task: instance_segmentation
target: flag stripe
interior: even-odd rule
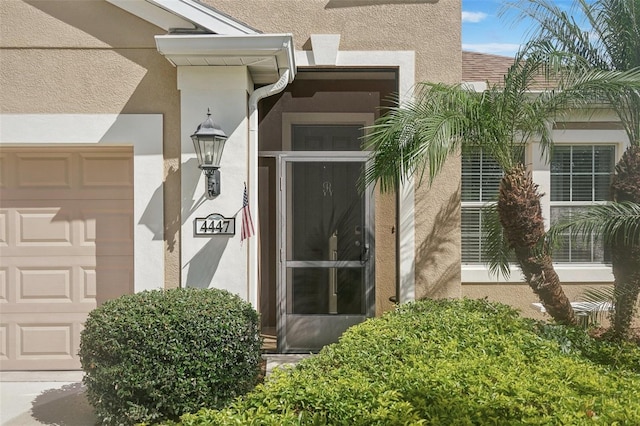
[[[243,200],[242,215],[241,238],[241,242],[250,237],[254,235],[254,227],[249,206],[247,189],[245,183],[244,189]]]

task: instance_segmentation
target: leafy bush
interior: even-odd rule
[[[585,358],[593,362],[612,369],[621,370],[627,370],[640,374],[640,351],[638,345],[633,342],[621,340],[593,339],[584,329],[573,327],[567,327],[555,324],[551,324],[539,323],[539,333],[546,338],[556,341],[560,346],[562,352],[568,354],[572,354],[579,357]]]
[[[221,407],[235,397],[252,389],[257,381],[261,356],[261,343],[257,314],[250,304],[225,291],[210,289],[177,289],[165,291],[148,291],[108,301],[90,313],[81,336],[80,354],[88,400],[94,407],[97,416],[103,424],[132,424],[138,422],[153,422],[165,419],[176,419],[183,413],[194,412],[203,407]]]
[[[634,370],[621,367],[615,370],[580,356],[577,350],[563,351],[557,339],[544,337],[537,322],[521,318],[510,307],[481,300],[420,301],[401,306],[395,312],[365,322],[348,330],[337,344],[326,347],[316,356],[305,360],[293,368],[275,372],[253,391],[221,410],[202,410],[198,413],[184,415],[181,422],[184,426],[245,424],[258,425],[393,425],[416,424],[449,425],[531,425],[640,424],[640,377]]]

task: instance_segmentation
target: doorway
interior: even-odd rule
[[[335,342],[346,329],[375,314],[374,282],[373,199],[371,189],[360,191],[359,182],[369,154],[359,150],[363,130],[361,125],[307,125],[293,124],[291,128],[291,151],[279,152],[276,160],[279,185],[277,193],[277,239],[279,258],[276,281],[278,352],[285,353],[317,351],[326,345]]]

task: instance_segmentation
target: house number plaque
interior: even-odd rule
[[[194,232],[195,236],[227,235],[235,235],[235,217],[227,218],[217,213],[215,213],[203,218],[195,218],[194,225]]]

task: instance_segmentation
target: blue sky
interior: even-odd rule
[[[462,0],[462,50],[474,51],[509,56],[513,56],[521,44],[528,39],[528,32],[532,29],[531,21],[514,24],[517,13],[513,10],[503,17],[499,17],[498,13],[506,1],[500,0]],[[571,4],[571,0],[555,0],[556,4],[567,7]]]

